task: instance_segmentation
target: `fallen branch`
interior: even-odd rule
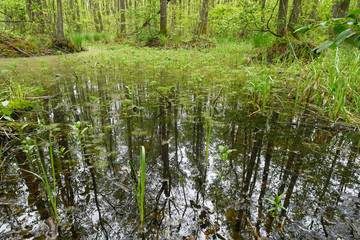
[[[59,93],[54,95],[49,96],[45,96],[33,97],[25,97],[25,100],[32,100],[45,99],[49,99],[54,98],[62,94]]]

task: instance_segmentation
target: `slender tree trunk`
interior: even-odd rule
[[[280,0],[279,3],[278,20],[277,34],[282,35],[282,37],[285,33],[287,25],[287,20],[286,22],[287,16],[288,4],[288,0]]]
[[[100,28],[100,20],[99,22],[97,11],[98,11],[97,6],[99,6],[95,3],[93,3],[92,6],[94,20],[95,24],[95,28],[96,32],[100,32],[101,31]]]
[[[32,0],[26,0],[26,11],[29,18],[29,21],[33,21],[33,15],[32,4]]]
[[[349,9],[350,0],[336,0],[333,5],[332,8],[331,15],[332,13],[332,18],[342,18],[346,17],[347,14]]]
[[[167,0],[160,0],[160,34],[167,36],[168,35],[167,28]]]
[[[292,12],[291,10],[290,21],[289,19],[291,29],[293,29],[293,25],[296,25],[297,23],[300,11],[301,1],[303,0],[294,0],[293,3]]]
[[[176,4],[177,4],[176,0],[172,0],[171,3],[173,4],[171,5],[172,7],[171,25],[171,32],[174,32],[175,31],[176,19]]]
[[[64,38],[63,23],[63,13],[62,4],[62,0],[57,0],[57,34],[57,38],[62,40],[66,38]]]
[[[102,16],[99,4],[101,3],[98,3],[97,6],[98,9],[97,12],[100,25],[100,32],[103,32],[104,30],[103,22],[102,17]]]
[[[121,15],[120,13],[121,25],[120,27],[121,31],[121,35],[125,35],[126,33],[126,24],[125,20],[126,22],[125,13],[125,0],[120,0],[120,7]]]
[[[319,1],[315,0],[313,2],[312,0],[311,10],[310,14],[309,19],[315,19],[316,17],[316,7],[318,3],[318,2]]]
[[[203,0],[202,7],[200,13],[200,20],[199,35],[206,35],[207,33],[207,28],[208,14],[209,0]]]
[[[76,15],[74,7],[74,0],[70,0],[69,3],[70,12],[71,18],[70,16],[71,22],[71,28],[74,29],[75,29],[76,19]]]

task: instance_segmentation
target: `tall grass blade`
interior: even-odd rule
[[[141,203],[140,202],[141,212],[141,216],[142,230],[144,230],[144,205],[145,187],[145,169],[146,163],[145,159],[146,159],[144,146],[141,146],[140,155],[140,168],[141,176],[140,174],[141,182],[141,195],[140,199]]]
[[[139,175],[140,175],[137,180],[137,187],[131,176],[130,178],[131,182],[133,186],[135,194],[139,212],[142,228],[142,232],[144,229],[144,206],[145,192],[146,166],[146,161],[145,148],[141,145],[140,152],[140,164]],[[133,164],[130,160],[128,163],[131,167],[134,172],[136,172]]]

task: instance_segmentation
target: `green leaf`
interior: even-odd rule
[[[294,31],[294,33],[305,33],[312,29],[314,26],[315,25],[311,24],[310,25],[302,27],[299,28]]]
[[[273,204],[276,205],[276,202],[272,199],[268,198],[264,198],[269,201]]]
[[[80,134],[83,135],[88,129],[88,127],[85,127],[81,132]]]
[[[14,118],[13,120],[12,118],[8,116],[4,116],[4,120],[5,119],[9,121],[14,122]]]
[[[218,149],[219,147],[219,149],[222,153],[226,152],[227,149],[225,149],[227,148],[221,145],[219,145]]]
[[[359,9],[352,11],[347,17],[347,18],[351,18],[357,20],[357,17],[360,13],[360,9]]]
[[[333,31],[335,34],[339,34],[344,31],[350,28],[351,27],[347,24],[338,24],[340,25],[336,25],[333,29]]]
[[[232,152],[236,152],[238,150],[234,149],[229,149],[228,151],[227,149],[227,154],[231,153]]]
[[[3,101],[2,104],[5,108],[9,103],[9,101]]]
[[[285,194],[285,192],[282,193],[282,194],[277,197],[277,199],[280,201],[278,201],[279,203]]]
[[[335,44],[338,45],[344,41],[346,39],[356,34],[353,31],[352,33],[352,29],[348,29],[344,31],[339,34],[334,41]]]
[[[328,41],[312,49],[313,52],[318,53],[319,53],[325,49],[333,45],[334,43],[334,41]]]
[[[266,211],[269,212],[274,211],[278,208],[274,207],[268,210]]]
[[[285,206],[280,205],[279,206],[279,207],[286,211],[288,210],[284,207]]]
[[[3,113],[9,116],[12,114],[12,111],[8,110],[10,109],[4,108],[2,109],[1,109]]]

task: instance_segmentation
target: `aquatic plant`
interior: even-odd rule
[[[52,207],[55,219],[59,222],[60,222],[57,209],[56,196],[57,198],[56,189],[56,181],[55,170],[53,154],[51,136],[51,132],[49,135],[49,149],[51,168],[52,174],[53,184],[51,185],[48,179],[46,169],[41,159],[38,144],[36,140],[37,139],[32,139],[29,137],[27,137],[22,141],[23,151],[24,152],[29,156],[33,148],[34,149],[35,149],[38,161],[42,171],[42,176],[39,174],[23,169],[22,170],[34,175],[35,176],[39,178],[43,183]]]
[[[284,206],[280,205],[280,203],[285,193],[285,192],[280,195],[277,194],[275,198],[276,199],[270,198],[264,198],[269,201],[273,204],[273,207],[269,209],[268,208],[268,212],[272,212],[274,215],[278,215],[280,212],[279,213],[279,208],[284,210],[287,211],[287,210]]]
[[[140,151],[140,163],[139,176],[137,176],[137,186],[131,176],[130,179],[132,183],[136,197],[140,218],[141,223],[142,227],[142,231],[144,231],[144,209],[145,189],[145,181],[146,177],[145,172],[146,163],[145,159],[146,159],[144,146],[141,146]],[[128,161],[129,168],[136,172],[132,162]]]
[[[87,126],[83,128],[82,127],[81,122],[77,121],[74,125],[70,124],[69,126],[77,133],[76,138],[78,139],[78,143],[81,143],[82,138],[83,140],[84,134],[89,128],[89,126]]]
[[[215,170],[214,172],[217,174],[220,175],[220,182],[221,182],[224,176],[224,172],[228,169],[225,166],[227,160],[228,160],[229,153],[237,151],[236,149],[228,149],[225,147],[221,145],[218,147],[221,154],[221,155],[214,156],[220,158],[223,162],[223,164],[221,168],[221,173],[219,174],[219,172]]]

